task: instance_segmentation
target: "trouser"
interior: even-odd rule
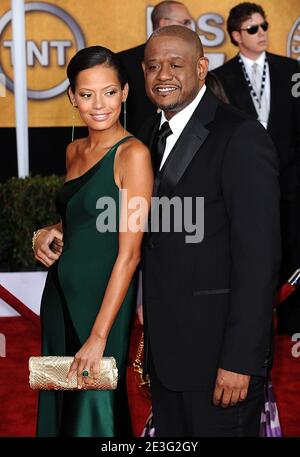
[[[157,376],[152,360],[150,359],[150,372],[151,392],[153,412],[153,418],[155,430],[155,436],[160,437],[243,437],[258,436],[259,434],[261,412],[264,399],[264,386],[265,378],[261,377],[253,377],[251,380],[246,400],[240,402],[236,405],[225,408],[221,406],[214,406],[212,401],[213,397],[213,391],[192,391],[182,392],[172,391],[163,386]]]

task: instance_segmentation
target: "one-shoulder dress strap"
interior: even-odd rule
[[[124,137],[116,143],[113,147],[113,149],[117,149],[119,145],[120,145],[126,141],[131,138],[135,138],[134,137],[133,135],[127,135],[129,136]]]

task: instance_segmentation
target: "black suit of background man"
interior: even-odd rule
[[[294,83],[291,78],[300,71],[299,61],[266,52],[270,78],[270,108],[267,129],[275,145],[280,160],[281,219],[282,241],[282,263],[278,287],[286,281],[296,269],[300,267],[300,126],[300,97],[293,96],[292,88]],[[268,42],[268,34],[260,26],[256,34],[250,35],[245,29],[252,25],[262,24],[266,19],[265,13],[259,5],[243,3],[233,8],[230,12],[227,22],[227,27],[232,43],[238,46],[241,54],[254,61],[266,50]],[[239,59],[238,55],[214,71],[222,84],[230,103],[257,119],[255,107]],[[278,310],[278,333],[288,333],[292,334],[300,330],[300,291],[296,291]]]

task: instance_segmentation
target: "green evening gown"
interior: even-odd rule
[[[118,146],[131,137],[126,137],[113,146],[100,161],[80,177],[67,181],[59,192],[57,198],[57,206],[63,223],[64,243],[63,252],[58,261],[49,269],[41,305],[42,341],[42,355],[75,355],[89,335],[102,301],[111,272],[118,253],[119,190],[114,181],[114,159]],[[135,309],[136,285],[136,277],[134,277],[108,337],[104,356],[115,356],[119,373],[118,388],[113,391],[40,391],[38,411],[37,436],[76,436],[95,437],[132,436],[126,388],[126,365],[131,327]],[[104,196],[112,198],[116,205],[116,231],[100,233],[96,228],[96,220],[101,212],[96,206],[97,199]]]

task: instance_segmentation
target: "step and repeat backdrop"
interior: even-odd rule
[[[71,125],[72,111],[65,92],[68,85],[66,78],[66,66],[73,54],[82,47],[98,44],[108,47],[116,52],[133,47],[144,42],[152,31],[150,17],[152,9],[159,1],[143,0],[68,0],[54,0],[47,2],[25,1],[26,19],[26,46],[29,113],[29,127],[55,127]],[[226,32],[226,19],[230,8],[240,2],[229,0],[187,0],[183,2],[189,9],[195,20],[195,27],[203,43],[206,55],[209,57],[211,70],[236,54],[236,48],[231,44]],[[270,52],[288,56],[300,60],[300,0],[262,0],[257,2],[265,9],[270,26],[269,33],[270,42],[269,47]],[[1,0],[0,5],[0,127],[14,127],[15,120],[13,99],[14,95],[12,53],[11,0]],[[7,89],[2,86],[5,80]],[[81,125],[78,118],[77,125]]]

